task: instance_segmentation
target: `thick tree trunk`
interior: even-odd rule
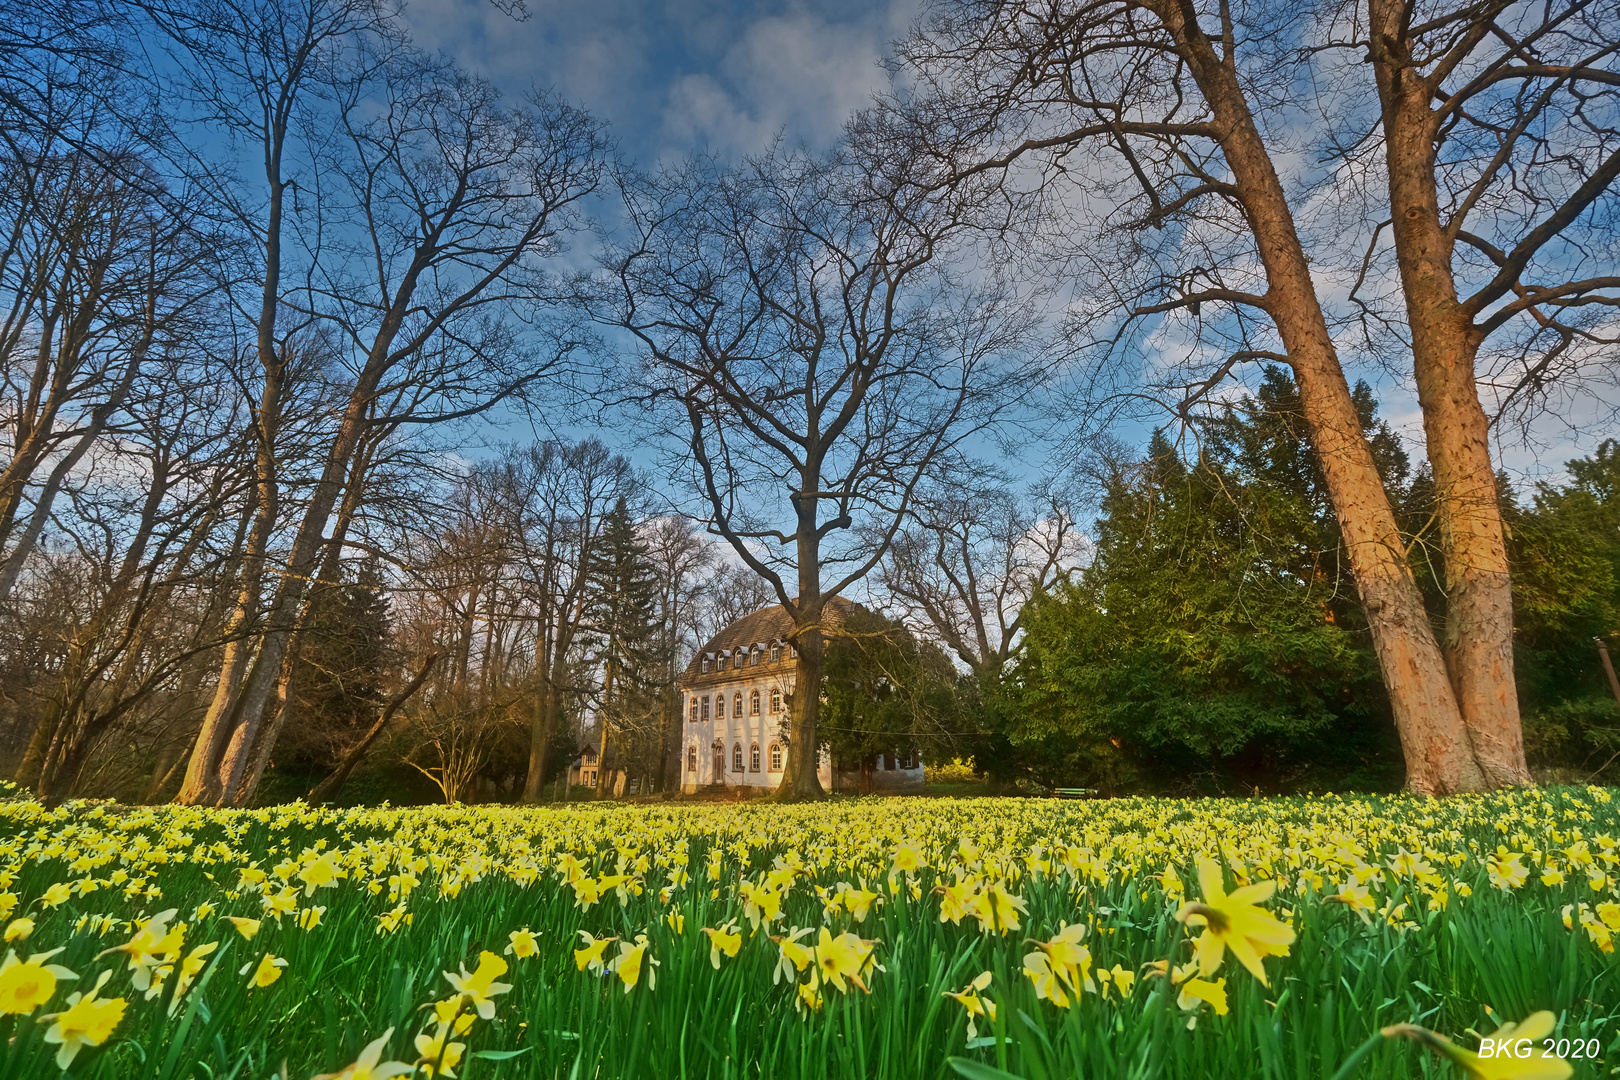
[[[187,805],[213,805],[224,794],[217,770],[237,721],[243,704],[241,690],[254,658],[256,640],[246,631],[259,616],[269,541],[279,520],[280,493],[275,441],[279,428],[283,382],[280,362],[273,354],[269,360],[256,423],[255,475],[255,513],[243,547],[238,597],[227,625],[227,636],[214,693],[199,730],[176,801]]]
[[[1411,64],[1404,38],[1405,6],[1386,0],[1369,0],[1369,19],[1374,31],[1371,51],[1383,115],[1392,228],[1411,335],[1415,377],[1437,497],[1438,530],[1445,566],[1447,605],[1444,646],[1450,676],[1477,763],[1493,787],[1529,783],[1514,673],[1511,581],[1498,492],[1488,444],[1489,424],[1478,395],[1475,366],[1481,336],[1459,303],[1452,265],[1454,242],[1443,225],[1434,173],[1438,121],[1431,108],[1432,88]]]
[[[531,731],[531,744],[529,764],[521,801],[530,804],[539,803],[557,715],[560,710],[560,693],[555,682],[547,678],[538,695]]]
[[[1434,795],[1483,789],[1487,783],[1474,759],[1444,659],[1406,562],[1406,551],[1328,331],[1282,185],[1257,128],[1236,73],[1197,26],[1190,6],[1168,1],[1157,9],[1191,68],[1220,130],[1220,143],[1246,211],[1267,276],[1269,309],[1295,373],[1301,398],[1345,542],[1402,743],[1410,790]]]
[[[782,801],[814,800],[826,797],[818,776],[819,756],[818,726],[824,651],[824,637],[817,612],[812,623],[797,630],[792,640],[798,651],[790,712],[788,748],[783,777],[776,795]]]

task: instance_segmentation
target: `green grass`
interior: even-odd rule
[[[952,1058],[1027,1078],[1246,1077],[1326,1080],[1384,1024],[1419,1023],[1470,1047],[1504,1021],[1551,1009],[1562,1037],[1598,1040],[1599,1060],[1573,1062],[1576,1077],[1608,1076],[1620,1063],[1620,958],[1561,921],[1564,905],[1613,901],[1614,884],[1595,894],[1582,874],[1559,886],[1542,885],[1532,852],[1566,862],[1577,829],[1603,869],[1616,875],[1617,804],[1591,788],[1439,801],[1393,798],[1227,801],[849,800],[830,806],[580,806],[524,811],[489,807],[317,812],[298,807],[241,812],[0,804],[0,885],[38,925],[20,953],[64,949],[54,959],[82,976],[31,1015],[0,1017],[0,1077],[59,1076],[41,1018],[110,969],[103,995],[129,998],[127,1015],[106,1045],[80,1053],[74,1077],[295,1078],[339,1070],[391,1026],[387,1057],[413,1062],[412,1038],[428,1025],[427,1005],[452,993],[442,973],[504,949],[512,929],[542,931],[540,955],[512,962],[493,1019],[473,1026],[461,1077],[956,1077]],[[1190,939],[1157,875],[1172,864],[1195,896],[1197,857],[1215,855],[1256,878],[1332,869],[1335,845],[1359,845],[1367,864],[1385,864],[1398,848],[1435,853],[1450,901],[1430,912],[1428,890],[1386,872],[1375,899],[1410,919],[1363,918],[1313,889],[1284,888],[1266,906],[1298,929],[1289,956],[1268,959],[1269,988],[1227,958],[1228,1015],[1182,1012],[1161,979],[1141,978],[1125,1002],[1088,993],[1066,1010],[1038,998],[1021,968],[1031,938],[1050,938],[1062,923],[1092,922],[1086,941],[1098,966],[1138,971],[1155,960],[1186,961]],[[760,878],[789,849],[810,866],[788,891],[775,929],[827,926],[880,942],[869,994],[826,989],[821,1013],[800,1015],[792,985],[772,983],[779,952],[764,931],[749,937],[738,880]],[[173,907],[187,923],[186,948],[218,940],[210,965],[178,1005],[132,992],[123,954],[97,955],[129,938],[129,919]],[[237,886],[243,864],[268,870],[322,842],[352,861],[347,878],[297,903],[327,909],[312,931],[266,919],[259,937],[244,941],[221,915],[259,916],[260,894]],[[966,834],[982,849],[979,869],[1023,898],[1028,910],[1019,931],[1001,934],[941,921],[934,887],[971,870],[956,847]],[[921,900],[893,896],[862,923],[827,913],[814,888],[864,880],[882,892],[895,842],[919,841],[931,866],[917,875]],[[657,965],[655,987],[577,971],[578,931],[628,939],[645,932]],[[630,850],[649,857],[640,895],[581,908],[554,866],[569,851],[604,875]],[[1456,1076],[1460,1070],[1410,1040],[1383,1040],[1351,1072],[1356,1077]],[[946,996],[987,970],[999,1015],[968,1048],[963,1007]],[[435,859],[406,898],[412,924],[378,934],[378,916],[393,907],[387,879],[418,858]],[[1532,873],[1521,889],[1492,888],[1483,861],[1500,844],[1523,853]],[[1036,877],[1022,860],[1035,845],[1106,864],[1105,880],[1061,865]],[[743,948],[715,971],[701,927],[742,922]],[[269,950],[289,961],[280,981],[256,990],[237,972]],[[53,883],[101,882],[52,909],[38,902]],[[679,855],[687,856],[691,881],[659,900]],[[720,881],[710,881],[704,866],[711,850],[724,855]],[[107,915],[119,921],[103,935],[79,919]],[[124,894],[140,878],[162,895]],[[686,920],[680,935],[663,918],[674,911]]]

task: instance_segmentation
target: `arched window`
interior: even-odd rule
[[[698,752],[695,744],[689,747],[687,758],[687,771],[694,773],[697,771],[697,758]]]
[[[778,772],[782,771],[782,746],[778,743],[771,743],[769,750],[769,769],[773,772]]]
[[[779,662],[782,658],[782,646],[780,642],[773,642],[770,651],[770,662],[775,663]]]
[[[756,743],[751,746],[750,753],[750,772],[759,772],[761,767],[761,750],[758,744]]]
[[[701,659],[700,666],[701,673],[708,673],[710,669],[710,659],[706,653]]]
[[[701,701],[701,719],[707,722],[710,718],[710,700],[706,695]]]
[[[761,709],[761,703],[760,692],[756,689],[751,692],[750,699],[750,715],[756,716],[760,715]]]
[[[690,700],[689,721],[695,723],[699,720],[699,705],[698,698],[694,696]]]
[[[777,687],[771,689],[771,696],[770,713],[777,714],[781,712],[783,707],[783,697],[781,689]]]
[[[755,648],[749,652],[749,666],[758,666],[761,660],[762,652],[761,648]]]
[[[745,659],[748,655],[749,650],[747,646],[741,646],[736,650],[734,664],[735,668],[742,668],[745,664]]]
[[[720,694],[715,696],[715,716],[717,720],[723,720],[726,715],[726,699],[724,694]]]
[[[743,717],[743,701],[741,693],[739,692],[734,694],[733,699],[733,710],[732,715],[737,718]]]
[[[743,771],[743,750],[740,742],[734,745],[733,752],[733,771],[739,773]]]

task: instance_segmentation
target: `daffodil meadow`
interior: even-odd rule
[[[896,799],[817,804],[311,809],[300,804],[250,811],[0,802],[0,1076],[173,1078],[816,1077],[1590,1077],[1620,1073],[1620,806],[1605,789],[1569,788],[1447,799],[1328,797],[1244,801]]]

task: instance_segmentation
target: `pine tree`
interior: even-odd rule
[[[659,581],[648,559],[648,548],[641,540],[625,499],[621,497],[603,522],[603,530],[585,565],[591,584],[592,621],[603,678],[599,711],[599,775],[604,782],[609,773],[607,757],[610,734],[620,758],[617,768],[644,757],[649,739],[656,745],[658,696],[656,691]]]
[[[340,572],[340,582],[322,588],[314,597],[311,621],[304,633],[293,683],[299,723],[289,726],[280,746],[280,757],[310,769],[331,769],[352,741],[368,728],[385,698],[384,684],[396,663],[391,644],[391,623],[384,581],[377,560],[367,557],[352,572],[346,565]]]

